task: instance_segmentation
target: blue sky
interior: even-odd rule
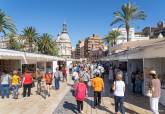
[[[83,39],[90,35],[94,33],[100,35],[98,36],[104,37],[111,28],[110,24],[112,20],[112,16],[113,12],[121,8],[121,5],[126,2],[130,1],[137,5],[139,9],[144,10],[147,15],[147,19],[144,21],[137,21],[133,26],[135,27],[136,31],[140,31],[144,26],[156,26],[156,23],[161,20],[165,20],[165,12],[164,14],[165,9],[164,4],[165,4],[165,0],[0,0],[0,9],[3,9],[6,13],[8,15],[12,17],[15,23],[18,30],[18,33],[22,33],[21,32],[24,27],[30,26],[34,26],[37,29],[38,33],[45,33],[45,32],[49,33],[55,37],[56,37],[59,32],[61,32],[64,20],[68,23],[68,28],[69,34],[74,48],[76,43],[77,43],[79,39]]]

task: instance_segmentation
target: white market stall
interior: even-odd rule
[[[58,61],[63,61],[65,62],[66,60],[62,58],[53,56],[45,55],[41,54],[31,53],[16,51],[5,49],[0,49],[0,64],[2,67],[9,66],[11,63],[11,65],[15,67],[11,68],[8,69],[14,70],[12,69],[18,70],[16,69],[21,69],[22,72],[22,68],[23,64],[25,66],[31,65],[35,65],[35,67],[37,67],[41,65],[42,68],[47,66],[50,67],[54,67],[51,69],[56,69]],[[19,65],[14,65],[16,64],[12,62],[15,61],[15,62],[19,61]],[[8,62],[9,60],[11,62]],[[54,60],[54,64],[53,62]],[[6,63],[10,63],[8,64]],[[46,69],[45,67],[44,69]],[[35,69],[36,71],[36,68]]]
[[[110,59],[113,60],[117,60],[119,61],[125,59],[123,58],[127,58],[128,62],[128,70],[130,73],[129,72],[128,74],[130,78],[130,74],[133,70],[135,70],[137,66],[142,70],[143,70],[144,74],[143,94],[146,95],[146,91],[148,90],[148,82],[149,84],[148,71],[151,69],[155,69],[158,73],[160,77],[161,81],[161,85],[162,85],[160,103],[164,105],[165,105],[165,69],[165,51],[164,53],[165,47],[165,39],[153,39],[155,40],[142,41],[130,42],[116,46],[110,50],[114,52],[117,50],[121,50],[112,55],[110,55]]]

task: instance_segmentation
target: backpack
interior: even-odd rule
[[[84,80],[85,81],[89,82],[89,78],[87,73],[85,71],[81,76]]]

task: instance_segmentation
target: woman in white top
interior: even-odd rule
[[[118,111],[121,111],[121,114],[125,114],[124,105],[123,107],[124,100],[125,86],[125,84],[123,80],[122,82],[123,74],[120,70],[119,72],[117,72],[116,76],[116,80],[114,82],[112,90],[113,89],[114,90],[114,94],[115,106],[115,110],[116,114],[117,114]]]

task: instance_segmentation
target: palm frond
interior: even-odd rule
[[[121,11],[118,11],[114,12],[113,17],[114,15],[114,18],[111,24],[112,25],[120,23],[121,25],[125,25],[125,26],[127,33],[127,40],[129,40],[129,29],[131,26],[131,22],[135,20],[144,20],[146,17],[145,13],[143,12],[145,11],[139,11],[138,7],[137,6],[132,4],[129,2],[130,3],[123,4],[121,8]]]
[[[111,26],[117,23],[122,23],[124,20],[124,16],[120,11],[116,11],[115,13],[114,11],[114,18],[111,24]]]
[[[57,45],[56,44],[52,39],[52,35],[51,35],[47,33],[43,33],[39,39],[38,44],[38,49],[41,53],[46,54],[53,55],[57,55],[58,53]]]
[[[132,17],[133,20],[145,20],[147,16],[145,15],[144,11],[139,11],[135,13],[134,13]]]
[[[11,17],[6,15],[4,11],[0,9],[0,32],[1,32],[5,35],[9,32],[16,33],[16,28]]]
[[[25,41],[25,44],[28,44],[29,50],[31,53],[33,49],[33,48],[37,43],[38,37],[38,33],[37,33],[35,28],[33,27],[28,27],[24,28],[22,32],[23,34],[22,35]]]

